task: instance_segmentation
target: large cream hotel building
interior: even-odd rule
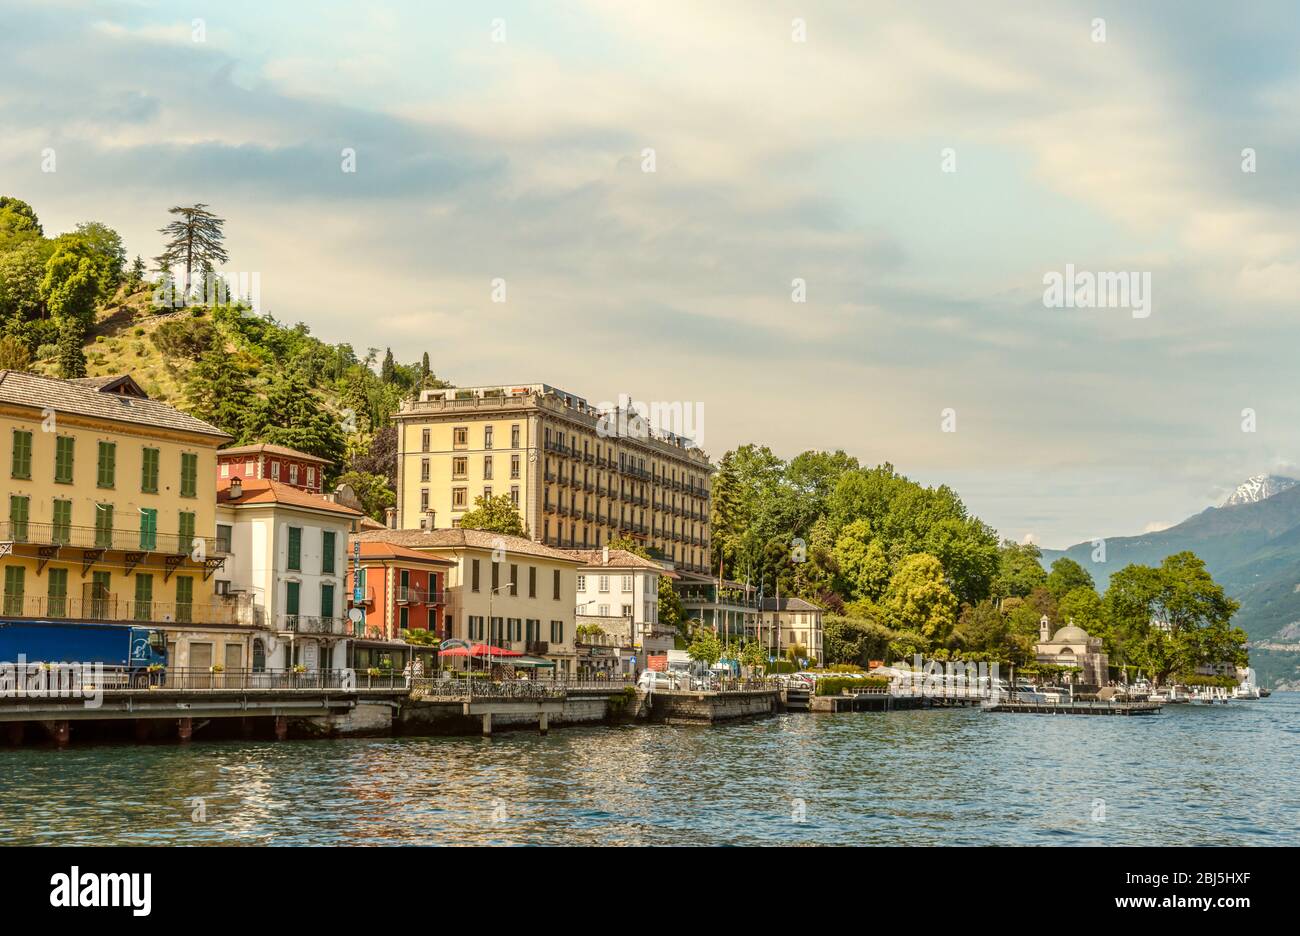
[[[630,536],[685,569],[700,572],[710,570],[710,464],[706,454],[682,437],[665,431],[642,431],[624,414],[599,410],[582,398],[544,384],[424,390],[398,413],[397,529],[454,528],[480,495],[509,496],[518,508],[529,537],[550,547],[595,550],[619,536]]]

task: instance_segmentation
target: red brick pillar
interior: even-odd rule
[[[178,734],[179,740],[183,743],[191,741],[193,728],[192,723],[192,718],[188,717],[183,717],[178,719]]]
[[[68,721],[65,720],[61,721],[49,721],[42,723],[50,738],[60,747],[64,747],[69,743],[70,737],[70,725]]]
[[[286,739],[287,735],[287,718],[284,716],[275,716],[275,735],[276,739],[282,741]]]

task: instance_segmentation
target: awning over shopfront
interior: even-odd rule
[[[554,669],[556,665],[555,662],[541,658],[526,655],[510,660],[510,665],[519,668],[532,668],[536,669],[547,668]]]

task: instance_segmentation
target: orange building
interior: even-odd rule
[[[442,638],[449,636],[444,625],[446,572],[454,563],[436,556],[386,542],[353,540],[349,548],[347,576],[347,593],[351,607],[360,608],[364,614],[363,633],[369,639],[398,639],[402,630],[427,630]],[[359,583],[354,580],[354,571],[358,569]]]

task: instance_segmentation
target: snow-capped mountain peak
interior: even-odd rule
[[[1220,505],[1224,507],[1261,501],[1294,486],[1298,483],[1296,479],[1270,475],[1258,475],[1252,477],[1237,487],[1235,491]]]

